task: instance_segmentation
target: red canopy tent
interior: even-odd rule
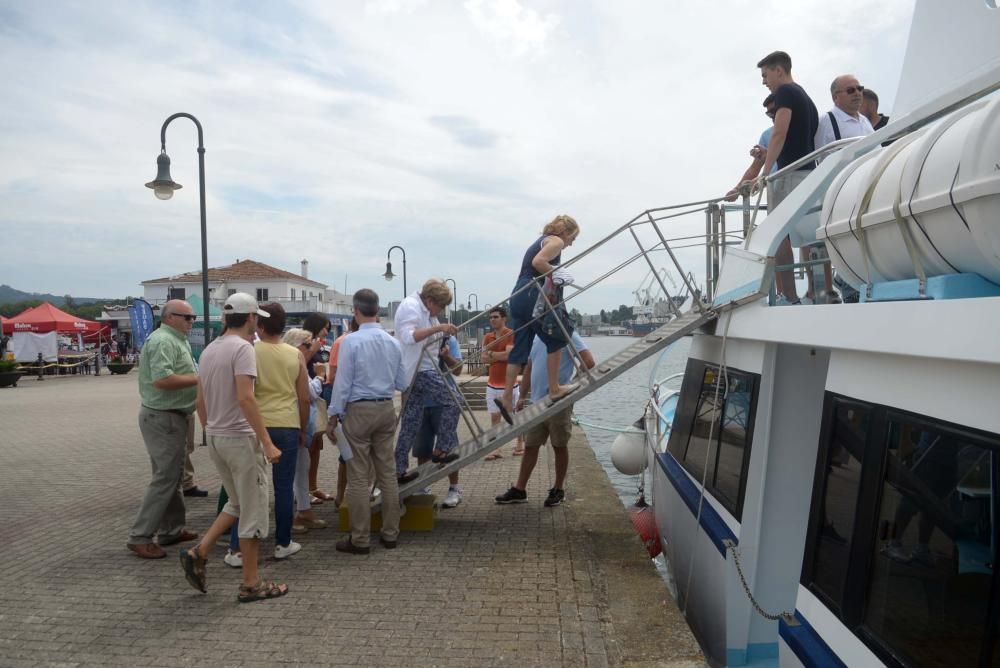
[[[110,334],[110,326],[77,317],[63,311],[46,302],[36,307],[30,308],[12,318],[3,319],[2,332],[6,335],[11,335],[17,332],[47,333],[53,331],[64,334],[81,334],[86,339],[92,340],[98,337],[108,338]]]

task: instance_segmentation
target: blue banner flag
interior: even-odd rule
[[[145,341],[153,330],[154,324],[152,309],[151,305],[143,299],[137,298],[129,309],[130,319],[133,329],[133,342],[136,349],[141,349]]]

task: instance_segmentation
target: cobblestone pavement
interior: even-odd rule
[[[529,504],[497,507],[492,500],[515,480],[518,460],[508,455],[497,462],[480,462],[461,472],[465,501],[455,509],[441,509],[434,532],[401,534],[398,549],[390,552],[375,546],[368,557],[335,553],[333,543],[342,535],[333,527],[302,536],[303,551],[285,561],[273,561],[272,539],[262,544],[262,575],[291,585],[288,597],[241,606],[235,599],[240,573],[223,565],[221,546],[209,563],[209,594],[199,594],[184,581],[173,546],[164,560],[141,560],[125,549],[127,535],[149,477],[149,463],[137,429],[136,373],[124,376],[23,379],[17,388],[0,389],[0,507],[4,513],[0,529],[0,666],[43,665],[215,665],[270,666],[275,664],[425,666],[703,666],[698,647],[634,533],[602,469],[579,430],[573,441],[567,503],[551,510],[541,506],[553,474],[550,452],[541,460],[529,487]],[[194,460],[199,485],[214,492],[208,499],[188,499],[188,528],[203,532],[214,518],[219,481],[205,449],[196,448]],[[321,484],[333,490],[337,452],[328,446],[321,463]],[[318,514],[336,525],[332,501],[317,507]],[[447,486],[443,481],[433,489],[442,498]]]

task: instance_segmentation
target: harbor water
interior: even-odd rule
[[[691,340],[685,337],[668,348],[666,353],[658,353],[638,365],[593,394],[575,404],[575,414],[585,432],[598,460],[605,470],[623,504],[628,506],[635,502],[639,481],[639,476],[627,476],[620,473],[612,466],[610,453],[611,447],[620,430],[635,422],[641,415],[649,396],[650,381],[655,382],[684,370]],[[585,343],[593,353],[598,364],[637,341],[637,338],[622,336],[594,336],[584,338]]]

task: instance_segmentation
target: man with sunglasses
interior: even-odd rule
[[[143,559],[158,559],[166,556],[162,546],[193,540],[199,535],[185,530],[185,508],[181,487],[187,435],[193,419],[197,394],[198,375],[188,338],[196,317],[190,304],[182,300],[169,300],[161,310],[161,326],[151,334],[144,344],[139,364],[139,391],[142,405],[139,414],[139,427],[152,464],[152,478],[129,536],[127,548]],[[158,534],[158,544],[153,540]]]
[[[833,81],[830,88],[834,107],[820,118],[814,144],[817,149],[839,139],[871,135],[874,131],[869,119],[860,113],[864,88],[852,74],[838,76]]]

